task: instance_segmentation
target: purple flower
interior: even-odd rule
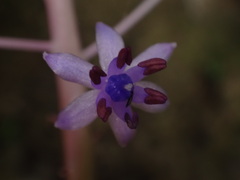
[[[59,76],[65,80],[81,84],[85,86],[94,89],[85,93],[81,96],[77,98],[60,113],[58,119],[54,125],[61,129],[76,129],[86,126],[98,117],[104,121],[109,123],[119,144],[125,146],[135,133],[135,130],[138,124],[138,115],[132,111],[131,104],[149,112],[155,112],[163,110],[168,105],[167,97],[159,87],[151,82],[141,81],[144,77],[159,71],[166,67],[166,61],[170,56],[177,43],[161,43],[151,46],[142,53],[132,60],[131,49],[125,48],[121,36],[110,27],[100,22],[96,26],[96,39],[101,68],[70,54],[60,53],[54,53],[52,54],[44,53],[43,57],[52,70]]]

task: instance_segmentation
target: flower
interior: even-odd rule
[[[177,43],[159,43],[152,46],[147,49],[142,53],[132,60],[131,49],[125,47],[122,39],[120,35],[110,27],[100,22],[96,24],[96,39],[101,68],[91,64],[74,55],[63,53],[44,53],[43,56],[50,68],[59,76],[63,79],[80,84],[93,89],[85,93],[81,96],[77,98],[60,113],[55,124],[56,127],[62,129],[76,129],[86,126],[98,117],[104,121],[109,123],[117,140],[121,146],[125,146],[133,136],[138,123],[138,115],[130,109],[132,104],[148,112],[154,112],[162,110],[167,106],[168,102],[167,97],[163,92],[160,87],[150,82],[141,81],[144,77],[166,68],[166,61],[170,56]]]

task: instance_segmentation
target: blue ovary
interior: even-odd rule
[[[130,77],[126,74],[120,74],[118,75],[113,75],[109,77],[105,90],[109,96],[110,96],[113,101],[118,102],[123,101],[128,99],[132,96],[133,84],[133,83]]]

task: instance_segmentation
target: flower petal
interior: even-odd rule
[[[175,44],[177,43],[159,43],[150,47],[144,51],[135,58],[134,59],[132,63],[128,69],[132,67],[136,66],[141,62],[145,60],[147,60],[153,58],[161,58],[165,60],[169,60],[168,59],[177,45]]]
[[[128,101],[127,100],[125,101],[118,102],[114,102],[112,103],[112,107],[113,109],[115,114],[121,119],[125,122],[125,121],[124,117],[126,113],[130,114],[131,117],[133,115],[132,111],[131,106],[127,106]]]
[[[144,92],[142,91],[140,87],[147,88],[146,87],[154,89],[164,93],[165,94],[166,94],[165,91],[155,84],[147,81],[142,81],[135,83],[136,87],[136,93],[139,93],[133,99],[133,105],[145,111],[150,112],[160,112],[166,109],[166,108],[169,104],[169,102],[167,99],[166,103],[162,104],[155,104],[151,105],[143,103],[141,103],[145,100],[141,99],[145,97],[145,96]],[[141,86],[139,87],[136,86]]]
[[[147,97],[147,93],[145,92],[143,87],[137,86],[135,83],[134,87],[133,96],[132,102],[135,103],[144,103],[144,99]]]
[[[138,125],[139,119],[137,113],[133,112],[131,106],[128,105],[128,101],[126,100],[127,101],[117,102],[112,103],[112,107],[114,112],[121,120],[127,124],[130,129],[136,129]]]
[[[119,51],[124,47],[124,43],[121,37],[115,30],[101,22],[98,22],[96,25],[96,39],[99,56],[101,66],[104,71],[107,72],[108,66],[111,61],[118,56]]]
[[[146,76],[142,73],[144,73],[144,68],[142,68],[138,66],[135,66],[127,70],[126,71],[125,73],[130,77],[131,77],[132,82],[137,82],[144,78]]]
[[[96,104],[98,117],[104,121],[105,122],[107,121],[109,117],[112,113],[112,100],[111,100],[109,95],[104,91],[100,91],[96,100]]]
[[[89,75],[89,71],[90,71],[93,65],[85,61],[74,55],[69,54],[65,53],[48,53],[44,52],[43,57],[51,69],[59,76],[63,79],[69,81],[81,84],[88,87],[92,87],[91,82]]]
[[[93,121],[97,116],[96,105],[96,99],[98,95],[99,91],[97,90],[91,90],[76,99],[62,111],[59,115],[58,119],[55,124],[55,127],[62,129],[69,130],[71,130],[83,127],[87,125]]]
[[[125,122],[118,117],[114,112],[110,117],[109,122],[113,132],[120,146],[125,147],[128,143],[133,137],[135,134],[136,130],[132,129],[131,129],[127,126],[126,122]]]
[[[110,78],[111,75],[115,75],[123,73],[125,69],[126,65],[125,64],[122,68],[118,68],[116,64],[117,64],[117,58],[114,58],[110,63],[108,69],[108,73],[107,73]]]

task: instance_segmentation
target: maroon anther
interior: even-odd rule
[[[166,66],[166,60],[159,58],[151,58],[153,59],[146,60],[142,62],[139,63],[138,66],[144,68],[145,68],[144,73],[142,74],[146,75],[149,75],[159,71],[165,68],[166,68],[167,64]]]
[[[103,99],[100,99],[97,105],[97,113],[99,117],[100,118],[105,122],[107,121],[112,112],[112,108],[110,107],[106,107],[106,99],[102,98]]]
[[[126,122],[128,127],[131,129],[136,129],[139,121],[137,113],[133,113],[132,119],[128,113],[125,113],[124,117],[125,121]]]
[[[168,99],[166,95],[156,90],[149,88],[144,88],[144,90],[148,95],[146,98],[145,96],[144,103],[149,104],[164,104],[167,100]]]
[[[124,65],[126,63],[128,65],[130,65],[132,61],[132,56],[131,49],[129,48],[125,48],[121,49],[118,55],[117,60],[117,66],[120,70]]]
[[[101,77],[104,77],[108,75],[101,69],[101,68],[97,66],[93,66],[91,70],[89,72],[90,79],[91,79],[93,83],[97,85],[101,83]]]

